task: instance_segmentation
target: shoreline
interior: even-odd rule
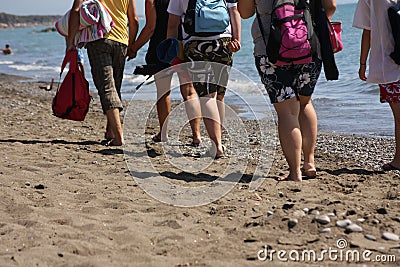
[[[337,249],[336,242],[344,238],[348,243],[347,250],[372,251],[374,255],[397,255],[397,262],[388,262],[384,266],[397,266],[400,260],[399,241],[386,240],[386,232],[400,236],[400,172],[383,172],[378,169],[393,153],[393,139],[319,133],[316,154],[318,177],[298,183],[275,181],[288,174],[286,162],[277,144],[270,172],[264,174],[262,185],[253,192],[249,192],[249,181],[257,164],[257,150],[260,141],[255,137],[250,143],[254,155],[240,181],[223,197],[209,204],[190,208],[182,208],[160,202],[146,193],[131,175],[145,171],[144,162],[150,160],[163,178],[176,185],[197,186],[210,184],[210,177],[218,176],[228,164],[228,158],[211,165],[210,169],[197,174],[179,171],[165,161],[161,144],[146,142],[147,153],[133,153],[134,168],[128,168],[123,149],[107,147],[100,144],[105,128],[105,121],[97,97],[92,103],[85,122],[77,122],[62,120],[51,115],[51,100],[55,93],[38,89],[38,83],[32,82],[17,83],[19,76],[1,75],[0,76],[0,113],[3,130],[0,137],[0,148],[3,152],[0,162],[0,185],[3,189],[0,204],[0,266],[11,266],[74,266],[78,265],[95,266],[263,266],[268,262],[257,260],[257,253],[266,247],[276,250],[308,250]],[[338,227],[337,222],[347,219],[362,228],[360,232]],[[310,266],[343,266],[343,262],[326,259]],[[274,257],[273,266],[303,266],[311,263],[293,262],[281,262]],[[145,138],[158,129],[153,114],[146,129]],[[365,260],[357,263],[349,261],[345,266],[376,265]],[[133,110],[146,109],[146,101],[137,101]],[[189,133],[184,131],[180,136],[185,144],[188,140]],[[240,145],[226,142],[229,151]],[[198,161],[196,157],[186,156],[194,165]],[[254,130],[254,124],[250,122],[249,129]]]
[[[50,83],[52,81],[41,80],[26,76],[21,76],[13,74],[1,73],[0,71],[0,77],[3,79],[12,80],[10,81],[25,83],[37,83],[42,85]],[[365,134],[357,133],[339,133],[335,132],[323,131],[318,130],[318,134],[329,135],[333,135],[348,136],[349,138],[353,137],[372,138],[394,139],[394,135],[387,135],[371,134],[363,133]],[[97,92],[96,88],[91,87],[90,92],[92,96],[97,97]],[[54,80],[54,85],[58,85],[59,80],[57,76]],[[241,113],[240,108],[231,107],[240,114]],[[122,100],[127,104],[130,102],[127,98]],[[253,119],[246,118],[243,120],[248,120],[252,121]],[[178,103],[182,100],[172,100]],[[92,77],[87,77],[88,80]],[[12,78],[6,78],[10,76]],[[64,75],[66,72],[64,70]],[[59,81],[62,82],[62,80]]]

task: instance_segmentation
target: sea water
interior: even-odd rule
[[[359,56],[361,31],[351,27],[355,7],[355,4],[339,5],[333,19],[342,21],[344,50],[334,55],[340,72],[340,77],[338,81],[327,81],[322,73],[316,87],[313,97],[313,102],[317,112],[320,131],[349,134],[355,134],[379,136],[393,136],[393,118],[388,104],[380,104],[378,86],[365,83],[358,79]],[[0,54],[0,73],[12,74],[29,77],[37,81],[48,82],[52,79],[58,80],[60,67],[65,51],[65,39],[56,32],[41,32],[45,27],[39,28],[11,29],[0,30],[0,47],[8,43],[13,48],[14,54],[7,56]],[[234,57],[234,66],[235,72],[231,75],[226,98],[227,104],[243,106],[249,101],[252,109],[262,115],[267,110],[272,109],[264,90],[254,65],[253,52],[253,46],[250,29],[253,18],[242,21],[242,48]],[[144,64],[144,56],[148,46],[144,46],[139,52],[137,57],[126,64],[122,89],[122,97],[130,100],[133,96],[148,99],[156,99],[154,90],[147,90],[145,85],[140,90],[140,94],[136,94],[135,87],[146,78],[132,74],[135,67]],[[90,83],[91,90],[96,91],[91,79],[89,63],[85,52],[85,61],[86,75]],[[249,119],[254,118],[245,106],[240,115]],[[172,98],[181,99],[178,89],[173,89]],[[140,20],[141,28],[146,21]],[[265,97],[260,97],[261,93]],[[253,93],[260,90],[257,94]],[[242,99],[243,95],[246,101]]]

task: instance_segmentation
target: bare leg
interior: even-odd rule
[[[300,107],[299,120],[302,138],[302,147],[304,159],[303,169],[305,173],[310,173],[315,172],[316,168],[315,169],[314,152],[316,143],[318,127],[317,124],[317,116],[314,108],[312,104],[311,96],[305,97],[307,96],[300,96]]]
[[[201,113],[200,102],[197,94],[194,88],[192,83],[188,83],[184,84],[181,84],[180,88],[182,96],[185,102],[185,106],[186,112],[188,117],[192,132],[193,140],[193,144],[200,144],[201,142],[200,124],[201,118]]]
[[[275,103],[274,106],[278,116],[278,129],[279,137],[282,149],[289,166],[290,171],[289,175],[286,179],[293,181],[301,181],[302,177],[300,168],[301,160],[302,136],[301,134],[299,121],[300,105],[297,99],[294,97],[279,103]]]
[[[400,103],[390,103],[390,106],[392,110],[394,118],[395,128],[395,129],[396,151],[395,152],[394,158],[390,164],[394,166],[395,167],[400,169]]]
[[[224,95],[217,95],[217,100],[218,100],[217,102],[218,108],[220,119],[221,127],[223,127],[224,126],[225,112]]]
[[[113,136],[112,145],[120,146],[124,144],[122,127],[120,119],[119,111],[118,107],[114,109],[108,110],[106,112],[107,120],[107,124],[109,128],[109,129]]]
[[[163,142],[168,140],[168,117],[171,111],[170,96],[170,92],[171,80],[172,76],[162,77],[162,78],[155,76],[155,81],[157,89],[157,111],[160,131],[155,135]]]
[[[201,98],[200,100],[201,104],[201,109],[205,126],[209,136],[213,143],[212,154],[218,156],[224,154],[221,139],[221,129],[220,118],[218,110],[218,106],[216,102],[216,93],[213,93]]]
[[[110,128],[109,122],[107,119],[106,128],[105,139],[108,141],[114,139],[114,136]]]

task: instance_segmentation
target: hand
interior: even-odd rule
[[[72,44],[67,44],[66,51],[67,52],[71,50],[76,50],[76,46]]]
[[[133,46],[129,46],[127,51],[128,61],[134,58],[136,58],[137,55],[137,51],[135,50]]]
[[[241,49],[241,45],[239,40],[235,39],[228,42],[228,49],[233,53],[239,51]]]
[[[364,81],[368,80],[367,79],[366,74],[365,76],[366,72],[366,64],[362,64],[361,66],[360,64],[359,73],[358,71],[359,77],[360,79]]]

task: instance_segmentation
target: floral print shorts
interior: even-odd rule
[[[299,95],[306,96],[311,96],[314,90],[317,81],[321,71],[322,61],[316,58],[313,62],[306,64],[299,65],[277,66],[269,62],[267,56],[255,56],[255,63],[262,82],[266,88],[272,104],[279,103],[297,96]]]
[[[386,84],[379,84],[380,92],[380,102],[383,103],[399,103],[400,101],[400,81],[395,82]]]

